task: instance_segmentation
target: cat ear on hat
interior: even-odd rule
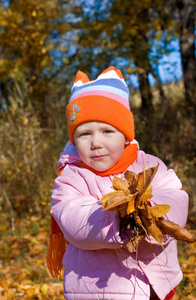
[[[115,68],[114,66],[111,66],[109,67],[101,73],[101,75],[106,73],[110,71],[115,71],[119,78],[122,79],[123,79],[123,76],[120,70]]]
[[[88,77],[84,72],[80,71],[78,71],[76,75],[75,83],[79,81],[81,81],[83,84],[89,82],[90,81]]]

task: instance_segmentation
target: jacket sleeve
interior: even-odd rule
[[[119,217],[117,212],[103,212],[101,203],[97,197],[91,195],[88,186],[82,177],[68,168],[69,169],[63,171],[61,175],[55,180],[52,196],[52,204],[51,213],[57,222],[63,233],[66,240],[75,246],[81,249],[92,250],[96,250],[106,248],[111,248],[118,249],[123,243],[119,235]]]

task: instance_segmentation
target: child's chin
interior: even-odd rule
[[[111,168],[113,167],[111,166],[101,166],[96,165],[92,166],[93,169],[99,172],[104,172],[110,169]]]

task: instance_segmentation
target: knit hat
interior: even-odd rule
[[[85,73],[78,71],[74,84],[72,88],[70,100],[66,110],[67,123],[70,142],[74,145],[74,131],[79,124],[90,121],[95,121],[107,123],[113,126],[123,133],[130,142],[134,139],[134,124],[133,115],[130,110],[129,101],[129,90],[123,78],[121,71],[111,66],[99,75],[96,80],[90,81],[88,77]]]

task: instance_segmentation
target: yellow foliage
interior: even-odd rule
[[[48,237],[49,235],[48,226],[40,226],[42,219],[39,217],[35,216],[28,221],[24,219],[24,220],[16,225],[17,232],[21,232],[20,234],[16,233],[14,237],[12,232],[7,231],[6,236],[1,236],[0,243],[0,249],[5,251],[0,251],[0,268],[1,272],[0,289],[0,299],[17,299],[18,297],[22,299],[38,299],[43,300],[47,299],[56,300],[63,300],[63,285],[61,280],[58,284],[49,274],[46,264],[45,255],[48,245]],[[36,222],[40,228],[36,237],[30,229],[33,222]],[[17,254],[14,252],[17,250]]]
[[[171,38],[168,34],[166,38],[169,43],[171,40]]]
[[[40,77],[43,69],[51,66],[51,62],[48,51],[56,49],[57,45],[48,42],[54,30],[58,30],[59,34],[64,34],[68,27],[62,18],[64,11],[59,9],[55,0],[48,1],[40,0],[24,0],[11,2],[9,6],[5,8],[0,5],[0,25],[2,26],[0,30],[1,35],[0,44],[0,48],[2,45],[4,50],[1,63],[0,80],[5,82],[9,76],[10,77],[13,69],[17,79],[20,79],[23,71],[23,81],[26,82],[32,73],[32,64],[33,66],[34,74],[36,74],[38,78]]]
[[[156,40],[159,41],[160,41],[162,36],[162,32],[158,32],[158,34],[156,36]]]
[[[32,11],[32,16],[35,17],[37,16],[37,12],[35,11],[36,10]]]

